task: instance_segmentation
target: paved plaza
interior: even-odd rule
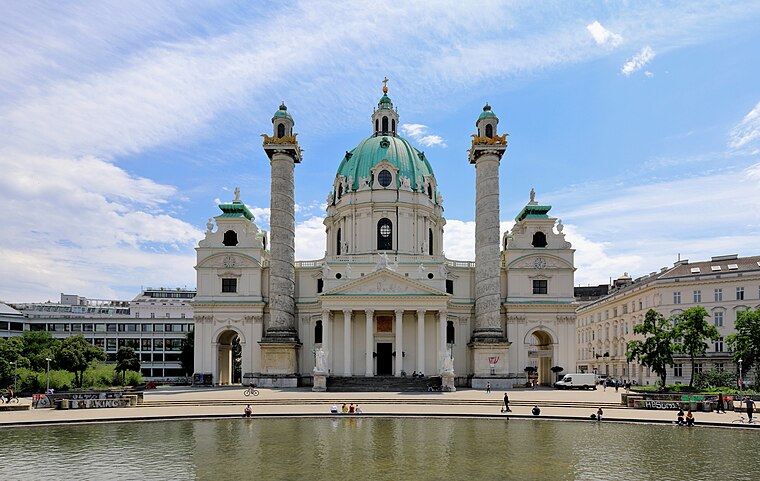
[[[298,415],[329,415],[331,406],[353,403],[361,405],[364,415],[435,416],[486,416],[503,417],[501,409],[504,392],[465,389],[450,393],[400,392],[313,392],[306,388],[278,389],[261,389],[257,397],[245,397],[243,387],[207,388],[177,387],[162,387],[145,392],[143,404],[132,408],[113,408],[78,410],[37,409],[21,411],[0,411],[0,426],[103,421],[166,419],[184,419],[241,416],[244,408],[250,402],[255,417]],[[604,422],[673,422],[676,416],[676,411],[633,409],[620,405],[621,390],[617,393],[612,389],[592,391],[573,391],[512,389],[508,391],[512,411],[510,418],[531,417],[531,409],[535,404],[541,408],[541,418],[574,419],[588,419],[600,406],[604,411]],[[725,414],[694,412],[698,424],[721,425],[760,428],[760,425],[731,424],[740,414],[729,412]],[[30,403],[27,398],[21,403]]]

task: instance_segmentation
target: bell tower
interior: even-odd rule
[[[477,134],[473,134],[472,146],[469,152],[469,162],[475,166],[476,174],[475,292],[475,320],[471,341],[469,345],[473,359],[474,376],[472,380],[472,388],[482,388],[489,381],[493,387],[508,387],[512,383],[505,378],[509,372],[507,352],[510,344],[504,334],[501,321],[501,314],[499,212],[499,173],[500,161],[507,147],[506,134],[499,136],[497,132],[498,118],[487,103],[476,122]]]
[[[295,322],[295,261],[294,256],[295,238],[294,168],[301,160],[301,151],[293,131],[294,121],[283,102],[272,118],[273,136],[262,134],[264,151],[270,159],[271,173],[271,184],[270,249],[268,322],[260,344],[261,350],[261,371],[257,384],[281,387],[296,387],[298,382],[298,352],[301,346]]]
[[[399,117],[397,109],[394,109],[392,101],[387,94],[388,90],[387,83],[388,81],[387,77],[383,79],[384,86],[382,87],[383,95],[378,103],[377,107],[373,112],[372,119],[374,136],[397,136],[398,120]]]

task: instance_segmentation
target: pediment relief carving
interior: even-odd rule
[[[571,264],[564,260],[553,256],[537,254],[532,254],[513,261],[507,268],[528,269],[536,269],[540,270],[549,269],[574,269]]]
[[[205,259],[200,263],[198,264],[198,268],[209,268],[234,269],[255,267],[259,267],[262,265],[255,259],[246,255],[239,254],[219,253]]]
[[[334,289],[325,293],[325,295],[375,295],[379,294],[390,295],[428,295],[445,296],[446,294],[438,290],[402,276],[385,269],[361,278],[347,283]]]

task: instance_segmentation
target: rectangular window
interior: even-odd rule
[[[677,364],[674,364],[674,377],[682,377],[683,375],[683,364],[679,363],[675,363]]]
[[[152,324],[142,324],[141,327],[141,331],[144,332],[152,332]]]
[[[237,278],[222,278],[222,293],[233,293],[237,292]]]
[[[137,318],[139,318],[139,313],[136,312],[134,317]]]
[[[117,349],[117,339],[113,339],[109,338],[110,339],[106,339],[106,350],[109,351],[116,351]]]
[[[547,294],[548,292],[548,281],[546,280],[533,280],[533,294]]]
[[[317,279],[317,293],[322,293],[323,291],[324,283],[323,279]]]
[[[725,338],[721,337],[714,343],[715,352],[720,353],[724,352],[724,339]]]
[[[153,331],[156,332],[164,332],[164,324],[154,324],[153,327]]]
[[[714,301],[717,302],[722,302],[723,298],[722,288],[718,288],[714,290]]]
[[[185,319],[186,317],[186,313],[181,313],[181,319]]]
[[[716,363],[715,365],[715,369],[720,370],[724,370],[724,363]]]
[[[101,349],[104,349],[105,345],[105,340],[102,338],[95,338],[93,341],[93,345]]]
[[[104,324],[95,324],[95,332],[106,332],[106,325]]]
[[[74,332],[82,332],[82,324],[77,323],[71,325],[71,331]]]
[[[673,294],[673,303],[676,304],[681,304],[681,292],[679,291],[675,291]]]
[[[724,312],[722,311],[717,311],[713,313],[714,321],[714,325],[717,327],[722,327],[724,323]]]
[[[701,290],[697,290],[693,291],[693,302],[696,303],[700,303],[702,302],[701,295]]]
[[[703,367],[702,363],[695,363],[694,366],[694,374],[701,374],[703,369]]]
[[[618,310],[619,309],[615,308],[613,310],[613,318],[618,316]]]
[[[142,339],[141,342],[141,350],[146,352],[150,352],[152,349],[152,340],[150,339]]]
[[[170,313],[166,313],[165,317],[168,318],[170,318]]]
[[[736,290],[736,300],[744,300],[744,287],[737,287]]]
[[[155,313],[151,312],[153,313],[150,313],[150,318],[155,318]]]
[[[454,294],[454,281],[449,279],[447,279],[446,282],[446,292],[449,294]]]
[[[628,312],[628,306],[629,305],[625,304],[622,306],[623,314],[627,314]]]
[[[163,345],[164,347],[163,340],[164,339],[154,339],[153,342],[153,350],[156,351],[163,351]]]

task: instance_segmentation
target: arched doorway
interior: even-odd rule
[[[218,384],[222,385],[237,384],[241,383],[242,377],[242,349],[240,341],[240,337],[236,331],[232,330],[226,330],[219,334],[217,345],[217,363],[218,369],[217,376]]]
[[[538,380],[538,384],[551,386],[553,384],[551,368],[553,364],[553,344],[551,335],[545,331],[537,330],[532,333],[529,338],[529,358],[531,365],[537,368]]]

